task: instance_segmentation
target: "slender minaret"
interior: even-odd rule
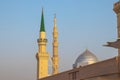
[[[114,8],[113,9],[117,16],[117,29],[118,35],[118,39],[120,39],[120,0],[114,4]],[[118,56],[120,56],[120,49],[118,49]]]
[[[58,54],[58,34],[56,22],[56,15],[54,18],[54,22],[53,35],[53,54],[52,61],[53,67],[52,65],[53,71],[52,69],[52,74],[57,74],[58,72],[58,65],[59,67],[58,63],[59,59]]]
[[[45,28],[44,23],[44,19],[43,8],[42,10],[41,23],[40,27],[39,38],[37,42],[38,42],[38,53],[36,54],[37,60],[37,80],[39,80],[41,78],[48,76],[48,63],[49,55],[47,51],[46,53],[46,46],[47,42]]]

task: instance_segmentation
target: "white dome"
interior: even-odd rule
[[[78,57],[73,65],[73,68],[77,68],[81,66],[85,66],[91,64],[98,62],[98,60],[96,56],[88,50],[86,48],[86,51],[85,51],[79,56]]]

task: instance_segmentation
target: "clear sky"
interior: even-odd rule
[[[42,7],[44,7],[45,28],[46,28],[48,42],[47,46],[47,50],[52,56],[52,38],[53,22],[54,14],[56,14],[57,18],[57,25],[59,33],[59,45],[60,67],[60,71],[64,71],[72,68],[72,64],[74,63],[76,58],[87,48],[92,52],[98,57],[100,61],[103,60],[114,57],[117,55],[117,50],[113,48],[109,48],[101,46],[103,45],[108,41],[115,41],[117,38],[117,28],[116,15],[113,11],[113,5],[117,0],[0,0],[0,80],[36,80],[36,61],[37,63],[35,56],[37,52],[38,48],[37,40],[39,35],[40,24]],[[51,68],[51,64],[49,64],[50,69]]]

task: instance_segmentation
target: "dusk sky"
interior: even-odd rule
[[[72,68],[72,64],[74,63],[76,58],[83,52],[84,52],[86,48],[88,49],[97,56],[100,61],[111,58],[117,56],[117,50],[113,48],[106,47],[102,46],[107,43],[105,42],[111,41],[115,41],[117,38],[117,20],[116,15],[113,10],[113,4],[119,0],[0,0],[0,80],[36,80],[37,74],[36,75],[37,65],[37,61],[35,56],[38,51],[38,47],[37,40],[39,36],[39,32],[41,19],[41,15],[42,7],[44,8],[44,16],[46,33],[48,41],[47,48],[47,50],[50,54],[52,57],[52,40],[53,24],[54,14],[56,14],[58,31],[59,33],[59,56],[60,58],[59,65],[60,63],[59,70],[61,72],[68,70]],[[49,62],[49,71],[51,71],[51,65]]]

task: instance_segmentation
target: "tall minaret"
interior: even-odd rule
[[[54,18],[54,22],[53,35],[53,54],[52,61],[53,65],[52,69],[53,67],[52,74],[57,74],[58,72],[58,65],[59,67],[58,63],[59,59],[58,54],[58,34],[56,22],[56,15]]]
[[[49,55],[47,51],[46,53],[46,46],[47,42],[45,28],[44,23],[44,19],[43,8],[42,10],[41,23],[40,27],[39,38],[37,41],[38,43],[38,53],[36,54],[37,60],[37,80],[39,80],[41,78],[48,76],[48,63]]]
[[[113,9],[117,15],[117,25],[118,35],[118,39],[120,39],[120,0],[114,4],[114,8]],[[118,56],[120,56],[120,49],[118,49]]]

